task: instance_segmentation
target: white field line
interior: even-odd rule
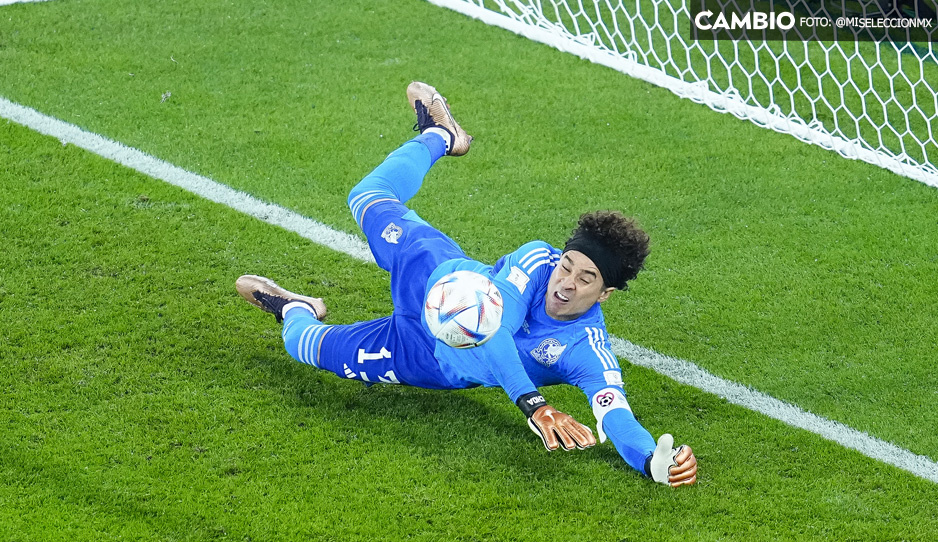
[[[17,3],[38,2],[51,1],[49,0],[0,0],[0,6],[9,5]]]
[[[225,205],[268,223],[279,226],[322,245],[347,254],[363,261],[375,262],[370,250],[358,237],[335,230],[326,225],[276,205],[264,202],[246,194],[136,150],[12,102],[0,97],[0,116],[44,134],[58,139],[64,144],[69,143],[154,178],[167,182],[211,201]]]
[[[334,230],[328,226],[273,204],[267,203],[202,176],[187,171],[139,151],[0,97],[0,117],[4,118],[116,162],[144,174],[166,182],[209,200],[225,205],[266,222],[294,232],[307,239],[365,262],[375,262],[367,245],[358,237]],[[930,459],[842,424],[811,413],[755,390],[713,375],[688,361],[668,357],[616,337],[610,337],[613,353],[635,364],[648,368],[677,381],[723,398],[732,403],[760,413],[789,425],[809,431],[877,460],[898,467],[924,479],[938,483],[938,464]]]

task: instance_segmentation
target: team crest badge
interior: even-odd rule
[[[549,338],[542,341],[538,347],[531,351],[531,355],[542,365],[549,367],[558,361],[567,345],[562,345],[559,341],[553,338]]]
[[[398,226],[392,222],[385,228],[381,236],[386,242],[393,244],[397,244],[398,240],[401,236],[403,232],[402,228]]]

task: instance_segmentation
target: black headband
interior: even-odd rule
[[[625,288],[626,282],[624,276],[622,262],[616,258],[615,253],[599,239],[583,230],[579,230],[567,242],[563,252],[574,250],[581,252],[591,260],[599,270],[604,284],[621,290]]]

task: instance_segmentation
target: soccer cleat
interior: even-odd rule
[[[260,308],[266,312],[274,314],[278,323],[283,321],[283,308],[294,303],[305,305],[310,308],[317,320],[323,320],[327,313],[326,307],[322,299],[303,296],[289,291],[281,287],[271,280],[267,278],[254,275],[243,275],[236,280],[235,287],[240,296],[251,304]]]
[[[453,117],[445,98],[437,92],[434,87],[422,82],[412,82],[407,88],[407,97],[417,116],[417,122],[414,129],[422,133],[428,130],[440,129],[449,135],[446,145],[446,155],[459,156],[468,153],[472,138],[459,125]]]

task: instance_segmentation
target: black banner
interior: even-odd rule
[[[804,0],[759,1],[749,0],[688,0],[690,16],[690,39],[696,40],[805,41],[875,41],[910,42],[938,42],[938,0],[862,0],[851,2],[824,2]]]

